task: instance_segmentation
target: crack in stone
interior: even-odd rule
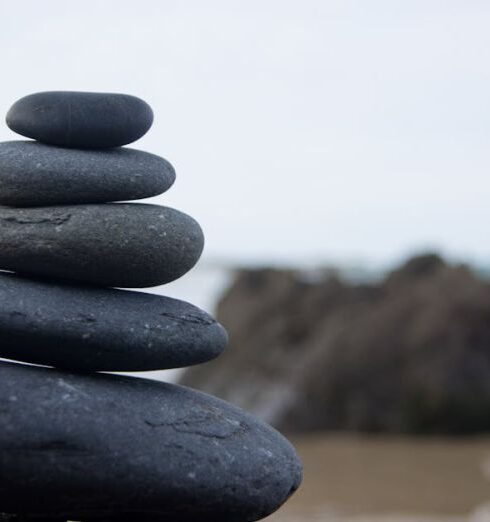
[[[174,320],[179,322],[192,323],[202,325],[213,325],[216,321],[210,317],[207,317],[192,313],[188,313],[180,315],[174,314],[170,312],[161,312],[160,315]]]
[[[46,453],[55,453],[61,455],[74,455],[78,456],[83,455],[89,455],[90,452],[74,443],[63,440],[50,440],[52,441],[41,442],[37,444],[29,446],[13,447],[4,448],[12,452],[30,453],[30,452],[43,454]]]
[[[68,213],[69,214],[62,214],[51,216],[42,216],[38,217],[32,216],[12,216],[0,217],[1,220],[9,223],[22,224],[45,224],[54,225],[58,226],[67,222],[71,219],[72,215]]]
[[[246,431],[241,422],[223,417],[217,417],[213,415],[202,415],[204,416],[194,418],[171,421],[154,421],[146,419],[144,421],[147,425],[153,428],[168,427],[180,433],[187,433],[209,438],[220,439],[227,439],[240,432]]]

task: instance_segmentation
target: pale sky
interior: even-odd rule
[[[12,102],[25,94],[45,90],[76,90],[125,92],[137,95],[148,101],[155,111],[155,124],[148,134],[133,146],[167,157],[177,169],[177,182],[171,190],[154,201],[187,211],[201,223],[207,239],[206,258],[268,261],[359,259],[386,264],[417,248],[436,247],[452,255],[490,263],[490,236],[484,232],[490,221],[490,2],[474,0],[142,0],[30,1],[0,2],[2,75],[0,85],[0,113],[5,114]],[[17,139],[4,125],[0,129],[0,140]]]

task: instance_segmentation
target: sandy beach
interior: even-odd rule
[[[485,522],[490,521],[490,438],[465,438],[459,439],[441,438],[358,437],[350,435],[312,435],[293,440],[304,462],[305,473],[303,486],[280,511],[268,518],[272,522]]]

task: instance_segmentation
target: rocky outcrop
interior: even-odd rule
[[[231,341],[228,350],[220,359],[186,371],[182,379],[183,383],[216,395],[243,407],[283,430],[292,431],[331,430],[381,431],[407,433],[467,433],[490,430],[490,284],[477,276],[468,267],[449,265],[434,254],[412,259],[377,284],[350,284],[331,274],[323,278],[284,270],[244,270],[239,273],[232,287],[222,300],[218,309],[219,320],[227,327]]]

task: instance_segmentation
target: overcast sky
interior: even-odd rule
[[[2,75],[0,85],[0,111],[3,115],[17,98],[34,91],[66,89],[133,93],[147,100],[155,111],[155,126],[134,146],[164,156],[175,165],[178,180],[171,191],[155,200],[183,210],[201,221],[207,240],[206,257],[262,261],[359,259],[377,263],[391,262],[413,250],[436,246],[448,254],[490,262],[490,203],[490,2],[466,0],[205,0],[87,0],[83,2],[18,0],[0,3]],[[1,140],[16,139],[4,125],[0,131]]]

